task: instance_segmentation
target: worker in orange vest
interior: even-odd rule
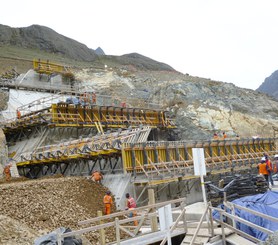
[[[224,131],[223,133],[223,139],[224,141],[227,137],[227,135]]]
[[[16,113],[17,115],[17,119],[20,119],[21,117],[21,113],[17,108]]]
[[[3,173],[5,176],[6,181],[10,181],[11,179],[11,171],[10,170],[11,166],[12,165],[8,164],[4,167]]]
[[[273,167],[273,166],[270,160],[268,155],[265,153],[264,156],[266,160],[266,168],[268,172],[268,179],[272,186],[274,185],[274,182],[272,177]]]
[[[103,176],[99,171],[95,170],[92,174],[92,178],[91,178],[93,181],[101,184],[101,180],[103,179]]]
[[[269,174],[267,170],[266,163],[266,158],[264,157],[263,156],[258,166],[259,172],[259,174],[264,176],[268,186],[269,186]]]
[[[111,208],[113,203],[111,195],[111,192],[109,191],[107,191],[106,194],[103,199],[104,207],[104,213],[105,215],[109,215],[111,212]]]
[[[275,175],[278,171],[278,154],[274,155],[274,161],[273,168],[273,172]]]

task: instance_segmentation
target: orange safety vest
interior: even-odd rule
[[[272,170],[273,170],[271,161],[268,159],[266,161],[266,165],[268,166],[268,170],[272,172]]]
[[[266,168],[266,163],[261,163],[257,166],[259,166],[259,174],[266,175],[268,175],[269,174]]]
[[[92,93],[92,103],[95,104],[96,102],[96,94],[94,93]]]
[[[18,109],[16,112],[17,114],[17,118],[20,119],[21,117],[21,113]]]
[[[102,175],[97,171],[96,173],[95,171],[92,175],[92,176],[96,182],[97,181],[98,181],[102,179]]]
[[[112,197],[109,195],[105,195],[103,201],[104,204],[107,205],[112,205]]]
[[[4,173],[6,174],[10,174],[10,166],[6,166],[4,169]]]

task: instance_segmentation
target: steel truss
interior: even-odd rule
[[[20,166],[18,168],[20,175],[33,179],[45,176],[57,175],[70,176],[87,176],[91,174],[94,170],[98,170],[104,174],[110,173],[114,174],[122,170],[121,161],[121,156],[117,154],[114,154],[110,156],[97,157],[92,159],[77,159],[60,162],[53,163],[37,164],[32,164],[28,165]]]

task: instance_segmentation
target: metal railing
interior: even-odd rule
[[[187,229],[184,204],[186,199],[184,198],[177,199],[149,205],[129,210],[119,212],[108,215],[102,216],[100,211],[98,217],[83,221],[78,222],[79,225],[85,225],[93,223],[97,223],[99,225],[94,225],[86,228],[61,234],[58,234],[57,238],[58,240],[58,245],[61,245],[64,238],[72,236],[79,235],[92,231],[100,231],[100,241],[102,245],[106,244],[105,243],[105,236],[104,229],[111,227],[115,227],[116,231],[115,241],[117,245],[121,244],[120,230],[129,235],[132,239],[137,235],[140,229],[145,221],[154,217],[157,219],[158,215],[156,209],[163,207],[169,204],[180,204],[180,206],[176,208],[172,208],[172,211],[177,210],[182,210],[179,216],[177,219],[172,225],[170,229],[168,229],[167,234],[162,237],[161,245],[164,245],[168,237],[172,235],[178,224],[181,220],[183,222],[183,226],[181,234],[185,234],[187,231]],[[130,218],[119,219],[122,217],[130,214],[130,212],[141,212],[141,214]],[[140,221],[136,227],[128,227],[122,225],[135,221]],[[151,233],[155,234],[156,230],[152,230]],[[115,221],[111,221],[114,217]],[[109,223],[102,223],[106,221]],[[150,234],[149,232],[144,234]],[[142,233],[140,236],[143,237]]]
[[[214,233],[214,229],[213,222],[214,221],[221,225],[222,235],[222,239],[223,245],[226,245],[226,238],[224,230],[226,228],[228,228],[237,234],[255,243],[261,242],[261,240],[250,235],[243,231],[239,230],[236,226],[236,222],[239,222],[269,235],[273,234],[274,232],[268,229],[250,222],[240,217],[235,214],[235,209],[243,210],[261,218],[275,222],[278,222],[278,218],[273,217],[253,210],[233,203],[224,201],[224,209],[217,208],[212,206],[208,202],[206,209],[201,218],[198,225],[190,243],[190,245],[193,245],[197,237],[202,224],[205,220],[205,218],[209,216],[209,222],[211,234],[213,237]],[[220,219],[213,218],[212,212],[215,211],[219,212]],[[231,219],[232,225],[225,222],[225,218]],[[227,207],[231,212],[230,214],[227,210]]]

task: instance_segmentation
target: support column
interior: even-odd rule
[[[154,189],[148,189],[148,195],[149,201],[149,205],[155,204],[155,198]],[[158,231],[157,217],[155,216],[153,217],[151,217],[151,228],[152,232]],[[150,212],[154,212],[155,210],[156,209],[151,209]]]
[[[100,243],[101,245],[105,245],[106,244],[105,237],[105,231],[104,229],[100,229],[99,231],[100,237]],[[102,211],[97,211],[97,216],[100,217],[102,216]],[[103,221],[99,221],[99,225],[103,224]]]

